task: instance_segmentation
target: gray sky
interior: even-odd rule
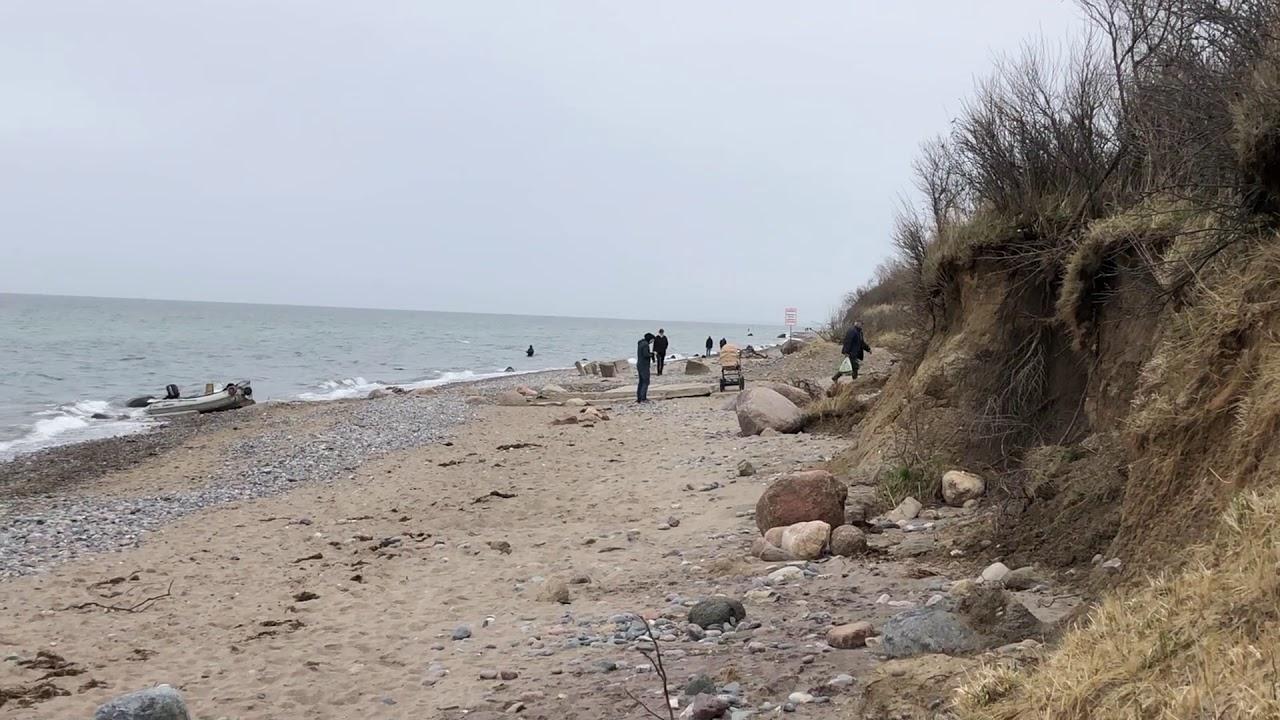
[[[757,0],[627,2],[239,0],[205,2],[4,0],[0,10],[0,291],[668,319],[780,322],[783,306],[798,306],[803,324],[816,323],[886,255],[891,213],[918,143],[946,126],[992,58],[1037,34],[1059,40],[1081,25],[1073,5],[1055,0],[777,2]]]

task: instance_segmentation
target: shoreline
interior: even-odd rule
[[[470,418],[463,395],[490,395],[526,382],[565,380],[566,371],[538,371],[456,383],[377,398],[352,398],[321,402],[299,400],[267,402],[228,412],[174,418],[144,432],[54,446],[0,462],[0,579],[40,573],[77,557],[136,546],[142,535],[189,515],[229,503],[277,495],[292,488],[351,479],[360,466],[392,453],[442,441]],[[158,482],[139,469],[154,457],[181,455],[167,470],[183,480]],[[102,477],[125,476],[124,487],[102,487]]]
[[[89,417],[86,410],[73,414],[67,408],[78,410],[87,404],[95,413],[111,409],[110,402],[81,400],[59,406],[54,410],[48,410],[49,419],[77,419],[85,424],[77,430],[89,431],[90,437],[72,436],[60,442],[49,439],[48,443],[29,449],[12,450],[12,455],[0,456],[0,468],[6,463],[36,454],[80,444],[154,433],[167,427],[176,419],[191,416],[149,417],[136,409],[108,417]],[[365,381],[361,378],[349,378],[351,384],[333,382],[333,386],[322,392],[303,392],[288,398],[263,400],[257,405],[304,403],[324,403],[366,399],[369,393],[394,387],[410,390],[454,387],[516,377],[523,377],[569,371],[573,367],[475,374],[471,371],[446,372],[439,378],[395,384]],[[25,426],[26,434],[4,441],[18,447],[39,442],[40,420]],[[93,430],[113,426],[113,431],[98,433]]]

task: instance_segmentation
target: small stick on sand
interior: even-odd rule
[[[669,685],[666,671],[663,662],[659,643],[653,632],[648,620],[638,613],[632,614],[645,624],[645,632],[648,640],[653,643],[653,654],[642,648],[636,648],[653,666],[657,675],[661,681],[667,712],[666,718],[654,711],[629,690],[624,690],[625,694],[649,715],[657,720],[675,720],[675,716],[671,701]]]
[[[171,592],[174,581],[171,580],[165,593],[158,595],[146,598],[133,605],[128,607],[112,605],[106,605],[95,602],[87,602],[58,609],[61,611],[86,609],[91,608],[100,608],[109,612],[114,611],[132,613],[136,613],[144,611],[150,607],[150,604],[162,599],[172,597]]]

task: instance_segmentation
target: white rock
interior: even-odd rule
[[[985,491],[985,481],[980,476],[960,470],[951,470],[942,475],[942,491],[944,499],[948,505],[960,507],[970,500],[975,500],[983,495]]]
[[[830,536],[831,526],[825,521],[815,520],[807,522],[796,523],[786,528],[782,534],[781,543],[781,549],[797,558],[809,560],[820,558]]]
[[[814,697],[810,694],[802,692],[793,692],[788,697],[788,702],[790,702],[798,705],[811,703],[814,701]]]
[[[885,516],[889,520],[896,523],[902,523],[914,519],[919,513],[923,507],[921,503],[913,497],[907,497]]]
[[[982,571],[981,578],[985,583],[994,584],[999,583],[1009,574],[1010,570],[1006,565],[1001,562],[994,562]]]
[[[781,585],[805,579],[804,578],[804,571],[798,567],[788,566],[774,571],[767,576],[766,583],[769,585]]]
[[[831,687],[846,687],[852,685],[855,680],[853,676],[846,674],[840,674],[828,682],[827,685]]]

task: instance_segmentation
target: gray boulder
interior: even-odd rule
[[[182,696],[177,690],[168,685],[160,685],[155,687],[142,690],[117,697],[97,708],[94,715],[94,720],[191,720]]]
[[[688,613],[688,621],[705,629],[713,625],[722,625],[731,621],[735,624],[746,618],[746,610],[741,602],[727,598],[713,598],[701,601],[693,606]]]
[[[740,395],[736,409],[737,417],[743,436],[758,435],[768,428],[783,433],[791,433],[798,432],[802,423],[802,414],[796,405],[774,390],[763,387],[750,387]]]
[[[976,632],[965,624],[962,617],[946,608],[943,602],[933,606],[909,610],[893,616],[881,627],[881,645],[884,653],[894,658],[933,653],[952,655],[969,653],[980,649],[982,643]]]
[[[1040,641],[1045,639],[1045,627],[1029,610],[999,588],[977,587],[960,597],[945,598],[934,605],[907,611],[891,617],[882,627],[882,645],[884,653],[892,657],[904,657],[926,653],[963,654],[999,647],[1031,638]]]

